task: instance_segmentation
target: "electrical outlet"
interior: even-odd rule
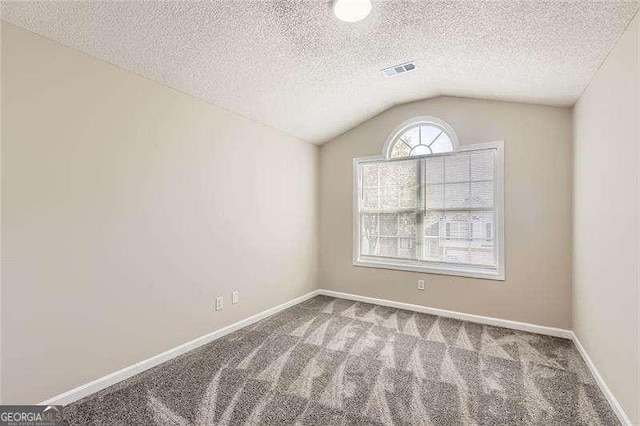
[[[239,291],[233,291],[232,294],[232,304],[236,304],[239,303]]]
[[[423,291],[425,290],[425,284],[424,280],[418,280],[417,289]]]
[[[224,297],[220,296],[216,298],[216,305],[215,307],[216,311],[224,309],[223,308],[223,298]]]

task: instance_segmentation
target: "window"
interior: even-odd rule
[[[504,279],[503,205],[503,142],[459,147],[455,133],[445,122],[429,117],[420,117],[401,124],[388,138],[384,149],[385,157],[354,159],[354,178],[356,199],[354,205],[354,265],[496,279]]]
[[[455,151],[454,140],[457,145],[457,137],[452,140],[453,130],[445,123],[431,117],[422,117],[420,118],[411,120],[407,123],[403,123],[400,130],[393,133],[393,137],[387,141],[386,154],[387,158],[398,158],[414,156],[428,155]]]

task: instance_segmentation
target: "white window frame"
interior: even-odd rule
[[[504,199],[504,141],[497,141],[488,143],[461,146],[457,146],[455,151],[447,153],[391,159],[385,156],[362,157],[353,159],[353,265],[356,266],[445,275],[505,281]],[[360,165],[370,162],[405,160],[411,158],[419,159],[427,157],[448,156],[452,154],[487,149],[496,149],[494,204],[494,225],[492,229],[497,247],[496,258],[497,264],[495,269],[490,269],[482,266],[474,267],[467,265],[459,265],[441,262],[434,262],[364,256],[360,255],[360,228],[359,199],[361,183]],[[388,146],[385,146],[384,153],[388,153]]]

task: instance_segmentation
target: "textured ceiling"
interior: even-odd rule
[[[311,142],[322,143],[395,104],[441,95],[476,97],[568,106],[575,102],[636,11],[639,2],[423,1],[387,1],[374,3],[372,14],[361,23],[347,24],[334,18],[329,1],[182,1],[2,2],[2,19],[127,69]],[[382,77],[381,68],[410,60],[416,61],[418,70],[393,78]]]

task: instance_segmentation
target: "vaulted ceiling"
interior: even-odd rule
[[[329,1],[276,0],[272,1],[188,1],[2,2],[2,19],[104,60],[313,143],[324,142],[394,105],[418,99],[447,95],[499,99],[555,105],[573,105],[640,5],[637,1],[556,1],[374,1],[372,13],[362,22],[350,24],[335,19]],[[386,79],[380,69],[410,60],[416,61],[416,71]]]

